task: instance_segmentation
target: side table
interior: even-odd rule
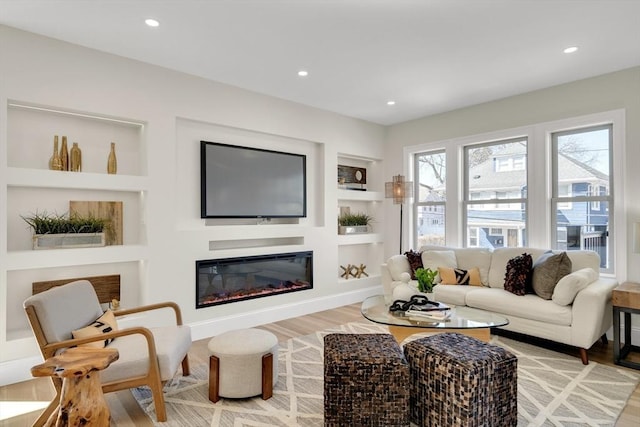
[[[636,369],[640,369],[640,363],[630,361],[625,359],[631,350],[636,351],[640,351],[640,347],[631,344],[631,313],[640,314],[640,283],[625,282],[614,289],[612,297],[613,313],[614,343],[614,363],[619,365]],[[620,331],[620,314],[624,313],[624,344],[621,348]]]
[[[31,372],[34,377],[55,376],[62,378],[62,389],[50,406],[57,404],[57,408],[48,419],[45,426],[94,426],[101,427],[110,425],[110,412],[103,394],[100,378],[99,371],[107,368],[111,363],[119,358],[118,349],[85,347],[73,347],[56,356],[49,358],[43,363],[32,367]]]

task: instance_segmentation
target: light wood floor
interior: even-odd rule
[[[261,326],[261,328],[272,332],[282,341],[353,321],[363,322],[367,321],[360,315],[360,303]],[[112,426],[139,427],[153,426],[152,422],[140,408],[128,390],[107,394],[107,400],[112,413]],[[9,402],[47,402],[54,397],[54,390],[47,378],[38,378],[21,383],[0,387],[0,401]],[[624,427],[640,426],[640,386],[638,386],[630,398],[616,426]],[[613,367],[613,345],[611,341],[607,346],[597,343],[589,351],[589,359]],[[192,367],[208,360],[207,347],[208,339],[195,341],[189,354]],[[0,427],[30,426],[40,411],[35,411],[0,421]],[[579,357],[577,349],[551,343],[539,341],[532,342],[531,338],[508,335],[513,338],[525,340],[564,353]],[[634,354],[632,360],[640,362],[640,355]]]

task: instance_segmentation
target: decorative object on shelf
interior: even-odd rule
[[[52,170],[61,170],[62,166],[60,157],[58,149],[58,136],[54,135],[53,155],[50,159],[49,164],[49,168]]]
[[[113,275],[88,276],[60,279],[35,282],[32,283],[32,294],[34,295],[52,288],[53,287],[59,286],[79,280],[88,280],[93,286],[101,304],[109,304],[114,299],[121,300],[121,276],[118,274],[111,274]]]
[[[415,270],[415,275],[418,281],[418,290],[424,293],[428,293],[432,292],[434,286],[433,282],[435,278],[439,271],[434,271],[429,268],[419,268]]]
[[[358,267],[355,265],[349,264],[348,263],[346,267],[341,265],[340,267],[343,271],[343,272],[340,277],[345,278],[343,279],[348,279],[351,277],[357,277],[358,271]]]
[[[106,245],[123,245],[123,201],[69,201],[69,212],[70,216],[101,218],[105,220],[105,225]]]
[[[82,171],[82,158],[81,151],[78,146],[78,142],[74,142],[72,147],[70,151],[69,170],[71,171],[78,172]]]
[[[367,233],[369,230],[369,226],[373,219],[372,217],[365,213],[344,213],[339,216],[338,221],[338,233],[342,235],[347,234],[352,234]]]
[[[405,202],[411,195],[413,191],[413,182],[409,181],[405,181],[405,177],[402,175],[397,175],[392,177],[392,182],[385,182],[385,198],[392,198],[394,204],[400,204],[400,249],[399,253],[402,254],[403,219],[403,205]]]
[[[365,272],[366,266],[367,265],[361,264],[357,267],[356,278],[361,278],[364,274],[364,276],[369,277],[368,273]]]
[[[120,308],[120,301],[114,297],[109,304],[110,309],[114,311],[119,310]]]
[[[90,217],[84,218],[77,216],[66,217],[63,215],[49,214],[45,213],[37,213],[27,217],[23,216],[21,217],[32,229],[34,233],[33,238],[33,249],[75,248],[84,247],[94,247],[105,246],[105,235],[104,231],[106,224],[105,219]]]
[[[117,160],[115,150],[115,143],[111,141],[111,146],[109,156],[108,155],[107,170],[108,174],[116,174],[117,172]]]
[[[366,191],[366,168],[358,167],[354,167],[342,165],[338,165],[338,183],[341,188],[352,190]]]
[[[61,170],[64,171],[68,171],[69,169],[69,155],[67,141],[67,136],[62,136],[62,142],[60,150],[60,154]]]

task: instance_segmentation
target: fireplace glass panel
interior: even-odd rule
[[[313,289],[313,251],[244,257],[204,260],[196,261],[196,308],[200,308],[250,299],[309,289]]]

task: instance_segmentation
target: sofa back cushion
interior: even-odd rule
[[[467,270],[471,270],[474,268],[479,268],[481,283],[485,286],[489,283],[489,270],[491,263],[492,253],[490,250],[483,248],[456,248],[432,245],[427,245],[422,248],[423,251],[427,250],[444,251],[454,251],[457,262],[457,268]]]
[[[508,261],[525,253],[531,254],[533,262],[543,254],[546,251],[542,249],[515,247],[510,247],[508,248],[496,248],[493,252],[491,259],[491,265],[489,271],[488,285],[493,288],[504,288],[505,277]]]

